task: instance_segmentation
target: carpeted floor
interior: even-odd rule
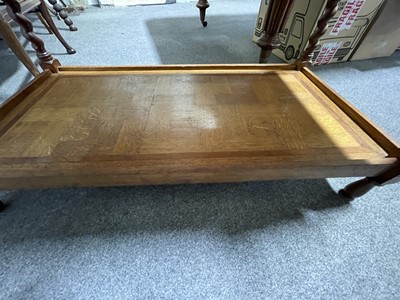
[[[353,180],[348,177],[324,180],[280,181],[228,184],[63,189],[1,192],[0,199],[10,205],[0,216],[0,299],[400,299],[400,184],[378,188],[352,203],[346,203],[336,194],[337,190]],[[258,47],[250,42],[260,2],[250,1],[214,1],[208,12],[209,27],[201,28],[194,2],[167,5],[111,9],[92,8],[77,16],[71,16],[80,31],[68,32],[62,22],[56,21],[63,35],[78,52],[74,55],[64,54],[64,49],[53,36],[47,35],[38,21],[34,22],[35,29],[45,41],[48,49],[65,65],[114,65],[192,63],[257,63]],[[400,52],[389,58],[324,66],[312,69],[322,78],[392,136],[400,141],[399,110]],[[31,79],[27,71],[0,41],[0,101],[3,101]]]

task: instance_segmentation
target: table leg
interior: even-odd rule
[[[22,12],[21,4],[16,0],[3,0],[7,7],[8,14],[13,20],[19,24],[21,31],[22,35],[29,41],[36,52],[37,58],[38,56],[40,66],[44,69],[47,69],[54,73],[57,73],[60,63],[52,57],[50,53],[46,49],[43,42],[33,31],[33,26],[31,22]]]
[[[339,194],[347,198],[352,200],[359,197],[363,196],[373,188],[377,186],[381,186],[395,183],[400,182],[400,164],[399,164],[385,172],[373,177],[368,177],[349,184],[343,189],[339,191]]]
[[[199,8],[200,12],[200,20],[204,28],[205,27],[206,27],[208,23],[205,21],[206,9],[210,6],[207,0],[198,0],[196,7]]]
[[[261,37],[258,41],[257,44],[261,49],[259,61],[261,63],[267,63],[270,56],[273,50],[279,47],[280,43],[279,37],[279,33],[282,31],[293,5],[294,0],[270,0],[269,2],[267,11],[265,17],[265,25]]]
[[[57,0],[48,0],[48,1],[53,7],[53,8],[59,16],[63,19],[65,24],[68,26],[69,26],[70,31],[76,31],[78,30],[76,26],[75,26],[70,18],[69,18],[67,13],[61,5],[57,3]]]
[[[76,50],[71,47],[64,39],[61,35],[54,23],[46,6],[43,0],[42,2],[41,0],[40,11],[47,23],[50,27],[52,31],[63,45],[66,49],[68,54],[72,54],[76,53]]]

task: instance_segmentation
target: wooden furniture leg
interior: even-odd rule
[[[307,48],[303,52],[299,58],[297,59],[295,63],[298,67],[300,69],[305,66],[311,65],[312,61],[313,53],[319,41],[322,36],[328,29],[328,23],[331,19],[336,13],[338,9],[338,0],[328,1],[324,12],[319,20],[318,20],[316,29],[314,31],[311,35],[309,39],[309,43]]]
[[[78,30],[76,26],[74,25],[72,21],[68,16],[67,12],[65,10],[61,5],[57,3],[57,0],[48,0],[48,1],[59,16],[63,19],[65,24],[69,27],[70,31],[76,31]],[[44,2],[42,1],[41,1],[42,3]]]
[[[12,0],[3,0],[7,7],[7,11],[10,17],[16,22],[20,25],[21,32],[24,37],[30,42],[33,48],[36,52],[37,58],[38,56],[40,66],[44,69],[48,69],[56,74],[58,71],[58,67],[61,64],[51,56],[51,55],[45,48],[43,41],[35,35],[33,31],[33,27],[31,21],[27,17],[23,15],[20,3],[16,1]]]
[[[206,27],[208,23],[205,21],[206,9],[210,6],[207,0],[198,0],[196,7],[199,8],[200,12],[200,20],[204,28],[205,27]]]
[[[347,198],[352,200],[359,197],[363,196],[373,188],[377,186],[381,186],[395,183],[400,182],[400,164],[385,172],[373,177],[368,177],[349,184],[343,189],[339,191],[339,194]]]
[[[273,49],[278,48],[280,44],[279,37],[279,33],[281,33],[283,29],[294,2],[294,0],[270,0],[266,14],[265,18],[266,22],[261,37],[258,41],[257,44],[261,49],[259,61],[261,63],[267,63]]]
[[[36,15],[46,29],[47,29],[48,33],[52,34],[53,33],[50,27],[47,22],[44,18],[40,11],[38,11],[37,10]]]
[[[66,49],[68,54],[75,54],[76,52],[76,50],[71,47],[64,39],[58,30],[58,29],[55,25],[45,4],[43,0],[40,0],[41,3],[39,7],[40,8],[40,12],[43,16],[46,21],[50,27],[52,31],[58,39],[63,45]]]
[[[18,58],[32,74],[33,76],[37,77],[40,73],[36,66],[25,50],[22,46],[15,34],[6,21],[0,20],[0,31],[4,39],[9,47],[14,53]]]
[[[61,20],[61,18],[57,12],[53,10],[55,9],[51,8],[51,9],[50,13],[51,12],[56,16],[58,20]],[[61,2],[61,3],[65,9],[67,7],[66,3],[62,0],[58,1]]]

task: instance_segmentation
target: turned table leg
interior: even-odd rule
[[[46,49],[43,42],[40,38],[35,35],[31,21],[22,13],[22,9],[21,5],[18,1],[14,0],[3,0],[6,5],[8,14],[12,19],[20,25],[21,32],[24,37],[29,41],[34,49],[39,60],[39,64],[44,70],[47,69],[54,73],[57,73],[60,63],[51,56],[51,55]]]
[[[72,20],[69,18],[67,13],[61,5],[57,3],[57,0],[48,0],[48,1],[59,16],[63,19],[65,24],[68,26],[69,26],[70,31],[77,31],[77,27],[73,24]]]
[[[206,27],[208,23],[205,21],[206,9],[210,6],[207,0],[198,0],[196,7],[199,8],[200,12],[200,20],[204,28],[205,27]]]
[[[261,37],[258,41],[257,44],[261,49],[259,61],[261,63],[267,63],[270,56],[273,50],[279,47],[280,43],[279,38],[279,33],[281,33],[291,10],[294,2],[294,0],[270,0],[269,2],[267,11],[265,17],[265,25]]]
[[[339,0],[328,0],[325,8],[324,12],[318,21],[317,26],[314,31],[310,36],[308,41],[308,45],[307,47],[296,61],[295,63],[298,67],[300,69],[305,66],[308,66],[312,64],[313,53],[321,37],[324,35],[328,28],[328,23],[333,17],[336,13],[338,9],[338,4]]]
[[[400,164],[376,176],[372,177],[367,177],[349,184],[343,189],[339,191],[339,194],[347,198],[352,200],[359,197],[363,196],[373,188],[377,186],[381,186],[395,183],[400,182]]]
[[[76,50],[71,47],[64,39],[58,30],[58,29],[55,25],[45,4],[43,0],[41,0],[40,8],[40,12],[43,16],[47,23],[50,27],[52,31],[58,39],[66,49],[68,54],[75,54],[76,52]]]

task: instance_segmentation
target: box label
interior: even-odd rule
[[[335,36],[336,36],[343,30],[350,29],[352,25],[356,19],[363,6],[366,1],[367,0],[347,0],[347,2],[344,7],[341,14],[338,19],[331,31],[330,35]]]
[[[335,42],[333,43],[325,43],[322,47],[316,59],[315,60],[314,65],[321,65],[328,64],[331,62],[342,43],[340,42]]]

